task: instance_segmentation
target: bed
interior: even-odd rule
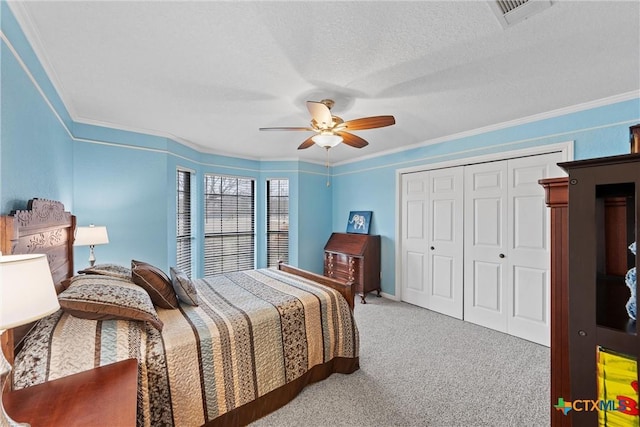
[[[138,359],[138,426],[156,426],[245,425],[288,403],[308,384],[325,379],[333,373],[350,374],[359,368],[359,335],[353,316],[353,286],[282,264],[276,269],[258,269],[191,280],[176,269],[165,275],[175,290],[175,300],[171,300],[171,292],[152,283],[162,271],[142,261],[132,261],[131,266],[100,265],[73,275],[72,246],[75,218],[58,202],[34,198],[27,209],[1,218],[3,253],[47,253],[62,309],[38,322],[23,339],[19,331],[5,344],[8,350],[16,348],[13,388],[23,388],[73,373],[131,358]]]

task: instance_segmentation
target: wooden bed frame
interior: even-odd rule
[[[356,287],[354,283],[350,281],[346,283],[340,282],[334,279],[304,270],[285,264],[280,260],[278,264],[278,269],[316,282],[332,288],[336,290],[342,294],[348,303],[352,311],[354,310],[355,287]]]
[[[27,210],[17,210],[8,215],[0,216],[0,252],[6,255],[31,253],[46,254],[52,273],[57,293],[65,289],[63,282],[74,275],[73,260],[73,246],[76,217],[69,212],[64,211],[64,206],[61,202],[35,198],[28,202]],[[354,309],[355,285],[351,282],[343,283],[336,280],[291,266],[280,262],[277,269],[323,284],[338,291],[344,296],[352,310]],[[33,325],[31,324],[9,330],[1,336],[1,346],[8,361],[13,365],[15,352],[21,347],[22,341]]]
[[[26,210],[17,210],[8,215],[0,216],[0,252],[5,255],[16,254],[46,254],[58,294],[63,290],[63,281],[73,276],[73,244],[76,219],[71,213],[64,210],[64,205],[60,202],[44,199],[34,198],[28,202]],[[1,338],[2,349],[8,361],[13,364],[15,351],[20,348],[23,339],[34,324],[30,324],[8,330]]]

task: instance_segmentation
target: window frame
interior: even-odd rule
[[[252,177],[227,175],[216,173],[205,173],[203,179],[203,213],[204,239],[203,270],[205,276],[256,268],[256,179]],[[236,194],[224,192],[232,187],[222,188],[225,181],[236,181]],[[236,210],[228,210],[234,199]],[[250,195],[238,193],[245,193],[247,184],[250,188]],[[219,180],[220,187],[218,193],[214,187],[218,184],[215,180]],[[240,218],[250,213],[250,220]],[[249,223],[249,230],[242,226]],[[219,221],[218,226],[210,221]],[[218,197],[218,207],[214,204]],[[235,219],[236,226],[231,226]],[[210,178],[215,182],[209,183]],[[242,181],[243,188],[239,187]],[[242,204],[242,209],[237,209]],[[227,220],[223,221],[226,214]]]
[[[194,199],[193,195],[195,176],[195,171],[181,167],[176,168],[176,228],[175,232],[176,242],[176,268],[185,273],[188,277],[192,277],[194,266],[194,220],[193,215]],[[180,180],[181,176],[189,179],[185,180],[188,188],[181,189],[181,185]],[[188,249],[184,250],[181,249],[181,244],[187,245]],[[185,224],[181,227],[181,219],[184,219]],[[187,229],[185,233],[181,233],[182,229]],[[181,193],[183,196],[182,201],[185,202],[181,204]]]
[[[290,245],[289,240],[290,210],[290,180],[287,178],[270,178],[266,180],[266,189],[265,196],[266,202],[265,217],[266,223],[265,227],[266,241],[266,257],[267,267],[272,267],[277,266],[279,260],[289,264],[289,253]],[[278,206],[275,213],[277,217],[275,222],[279,225],[283,223],[283,215],[286,215],[286,230],[280,229],[280,227],[276,230],[272,230],[272,224],[271,207],[272,197],[276,197],[278,201]],[[278,188],[280,191],[281,182],[286,182],[286,196],[281,195],[279,190],[277,196],[271,196],[271,182],[278,182]],[[278,243],[272,251],[270,242],[272,236],[277,236]],[[282,200],[286,198],[286,209],[282,210]],[[287,242],[284,248],[282,244],[282,241]]]

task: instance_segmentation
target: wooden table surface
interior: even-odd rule
[[[50,381],[34,386],[9,392],[3,395],[3,404],[8,415],[17,422],[29,422],[32,427],[77,426],[99,426],[120,427],[136,425],[137,392],[137,359],[126,360]]]

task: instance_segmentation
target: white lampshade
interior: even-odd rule
[[[75,236],[74,246],[88,246],[93,245],[108,244],[109,242],[107,230],[106,226],[95,226],[94,224],[84,227],[77,227],[76,231]]]
[[[0,330],[11,328],[29,323],[51,314],[60,308],[49,266],[46,256],[41,254],[31,254],[29,255],[10,255],[0,256]]]
[[[330,148],[334,147],[343,141],[343,139],[341,136],[330,133],[322,133],[312,137],[312,141],[321,147],[326,148]]]

